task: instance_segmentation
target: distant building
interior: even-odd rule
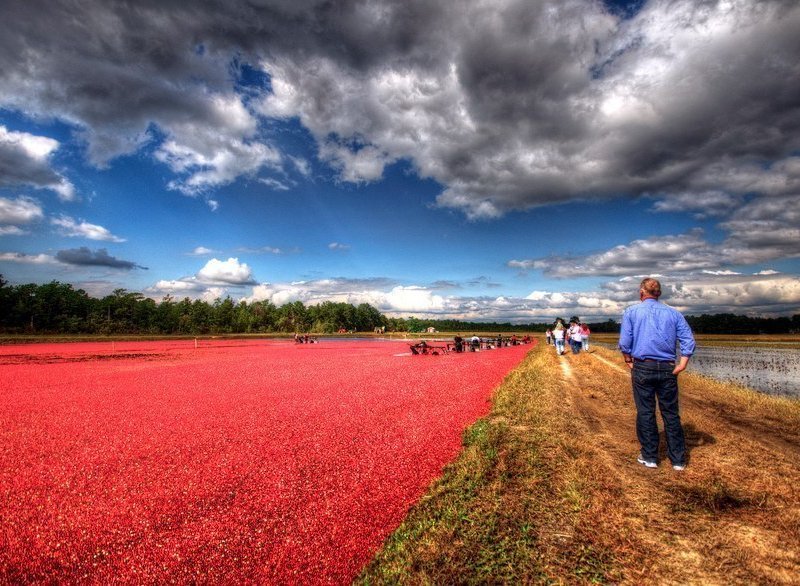
[[[433,327],[428,327],[426,330],[426,332],[430,334],[437,333],[437,330]]]

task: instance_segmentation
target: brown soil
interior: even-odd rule
[[[597,497],[605,514],[597,519],[597,531],[609,532],[609,547],[623,554],[627,547],[632,559],[647,560],[640,568],[627,568],[624,583],[695,584],[800,584],[800,410],[792,402],[767,398],[695,375],[689,371],[680,375],[681,409],[690,461],[685,472],[674,471],[666,457],[662,430],[661,464],[658,469],[648,469],[636,463],[639,447],[635,433],[635,410],[631,394],[630,374],[617,354],[598,347],[590,353],[558,357],[551,351],[551,372],[561,375],[564,393],[562,408],[572,417],[577,440],[591,456],[593,475],[603,487]]]

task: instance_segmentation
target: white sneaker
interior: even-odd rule
[[[638,463],[639,463],[643,465],[648,468],[657,468],[658,466],[657,462],[652,461],[648,461],[643,458],[640,454],[637,458]]]
[[[683,471],[686,469],[686,465],[684,464],[673,464],[673,469],[676,471]]]

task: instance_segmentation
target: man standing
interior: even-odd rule
[[[640,284],[640,303],[627,308],[623,315],[619,343],[619,347],[628,366],[632,371],[633,394],[637,410],[636,429],[641,448],[638,462],[649,468],[657,467],[659,439],[655,410],[657,400],[664,424],[668,455],[675,470],[684,470],[686,465],[686,454],[684,434],[679,413],[677,375],[685,369],[695,349],[695,341],[690,327],[681,313],[659,301],[661,286],[658,280],[646,277]],[[680,358],[676,361],[676,342],[680,342]]]

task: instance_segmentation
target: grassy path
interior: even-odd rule
[[[772,398],[689,374],[681,375],[681,407],[689,451],[689,466],[684,473],[674,472],[667,462],[654,471],[638,465],[630,377],[617,354],[598,347],[589,354],[556,356],[551,347],[540,344],[497,390],[492,413],[465,432],[463,453],[409,515],[358,579],[362,584],[523,583],[800,584],[800,402]]]

